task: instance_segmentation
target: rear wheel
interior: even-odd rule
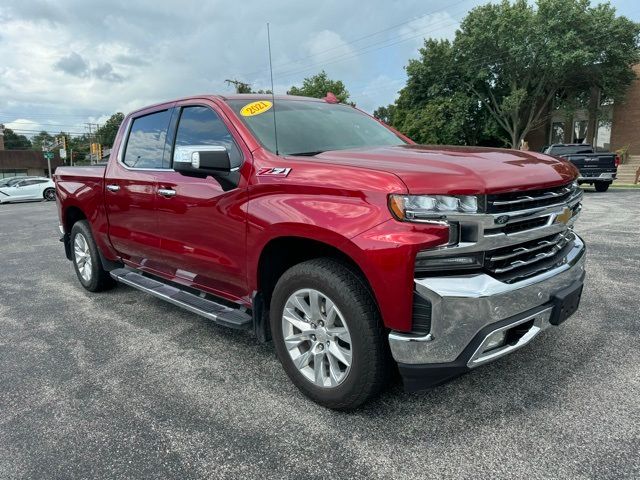
[[[89,226],[87,220],[81,220],[74,224],[71,231],[71,246],[74,266],[78,279],[85,289],[94,292],[105,290],[112,287],[115,283],[108,273],[104,269],[94,240]]]
[[[369,291],[357,274],[342,264],[331,259],[315,259],[294,266],[284,273],[276,285],[271,303],[271,329],[277,354],[286,372],[295,385],[306,395],[321,405],[338,410],[349,410],[357,407],[378,393],[386,384],[390,365],[387,348],[384,342],[384,332],[376,305]]]
[[[48,188],[44,190],[43,195],[43,196],[46,201],[54,201],[56,197],[55,190],[54,188]]]
[[[603,192],[607,191],[610,185],[610,183],[608,182],[597,182],[594,184],[596,192]]]

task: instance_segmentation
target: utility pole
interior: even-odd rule
[[[226,79],[225,82],[229,85],[234,85],[236,90],[236,93],[252,93],[250,85],[248,83],[240,81],[236,79],[230,80],[232,79]]]
[[[52,178],[51,165],[51,160],[53,156],[53,152],[50,150],[53,148],[53,144],[44,144],[43,142],[42,147],[44,154],[43,154],[47,161],[48,169],[47,174],[48,178]]]
[[[86,125],[88,129],[89,139],[89,144],[96,143],[96,141],[94,138],[94,133],[92,132],[92,128],[95,127],[96,132],[99,128],[99,124],[95,123],[87,123],[84,125]],[[90,153],[90,163],[93,164],[94,162],[93,153]],[[91,147],[90,150],[91,152]]]

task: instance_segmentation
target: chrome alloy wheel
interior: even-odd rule
[[[336,387],[344,381],[349,373],[352,361],[352,344],[349,330],[346,321],[337,307],[327,296],[315,289],[302,289],[293,293],[286,301],[282,319],[282,331],[285,344],[294,365],[305,378],[317,386],[327,388]]]
[[[50,188],[46,190],[45,189],[44,196],[45,200],[48,201],[52,201],[56,199],[56,194],[54,189]]]
[[[89,245],[85,237],[82,233],[76,233],[74,241],[74,254],[75,262],[82,277],[85,281],[89,282],[91,279],[92,263]]]

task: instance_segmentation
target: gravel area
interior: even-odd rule
[[[0,479],[91,478],[346,478],[350,479],[439,478],[640,478],[640,190],[614,190],[604,193],[586,192],[583,213],[576,229],[588,246],[587,280],[580,311],[560,327],[548,330],[526,348],[433,390],[417,394],[406,394],[394,384],[380,397],[354,413],[337,413],[312,404],[292,386],[276,359],[271,345],[260,345],[250,334],[231,331],[125,286],[95,295],[82,289],[57,237],[57,212],[53,203],[0,205]]]

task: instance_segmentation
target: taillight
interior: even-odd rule
[[[619,167],[619,166],[621,162],[621,160],[620,155],[615,155],[615,167]]]

